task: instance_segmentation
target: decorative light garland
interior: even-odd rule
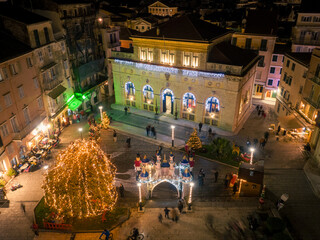
[[[45,203],[60,215],[66,217],[74,217],[81,218],[95,216],[101,214],[105,211],[111,211],[114,207],[117,200],[117,192],[114,184],[116,171],[116,167],[112,164],[100,147],[95,141],[85,140],[76,140],[58,155],[55,167],[46,174],[43,186],[45,197]]]
[[[163,72],[168,72],[172,74],[176,74],[180,73],[184,76],[195,77],[200,77],[217,78],[221,78],[225,77],[225,74],[221,73],[216,73],[199,71],[180,69],[173,67],[167,67],[156,65],[141,63],[124,60],[116,59],[114,59],[115,63],[132,66],[136,68],[148,71]]]

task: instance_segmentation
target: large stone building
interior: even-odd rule
[[[17,39],[27,44],[33,49],[33,53],[32,64],[36,67],[39,82],[43,91],[44,104],[47,114],[49,120],[55,121],[61,118],[60,121],[67,115],[67,100],[73,95],[72,80],[70,76],[70,71],[65,39],[60,35],[54,36],[51,20],[35,13],[20,8],[6,7],[2,6],[0,12],[0,18],[2,22],[2,27]]]
[[[270,68],[273,53],[276,40],[276,13],[262,10],[251,11],[248,13],[247,22],[243,33],[233,33],[232,44],[241,48],[254,50],[259,52],[260,60],[257,67],[255,78],[255,85],[253,93],[254,96],[264,99],[266,97],[275,97],[275,94],[271,94],[277,90],[277,86],[276,81],[271,84],[273,85],[268,85],[268,80],[269,72],[274,70]]]
[[[131,36],[133,43],[133,53],[123,52],[113,52],[112,66],[115,91],[115,100],[117,104],[123,105],[185,119],[192,121],[214,125],[230,131],[236,131],[243,124],[250,112],[253,83],[258,55],[251,51],[239,48],[230,44],[232,32],[187,15],[173,19],[159,27],[138,35]]]
[[[178,13],[178,7],[174,6],[170,6],[172,5],[167,3],[165,4],[159,1],[157,1],[152,4],[148,6],[148,13],[153,14],[151,15],[166,16],[170,16],[170,17]]]
[[[0,42],[1,46],[0,53],[0,126],[0,173],[5,172],[19,163],[20,156],[24,154],[27,146],[27,142],[31,140],[34,136],[31,132],[41,124],[45,120],[46,116],[42,96],[40,85],[37,76],[37,69],[33,63],[33,50],[28,46],[23,44],[7,34],[0,32]]]

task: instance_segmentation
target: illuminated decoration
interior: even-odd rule
[[[220,105],[219,100],[215,97],[211,97],[206,100],[206,112],[208,113],[219,112],[220,110]]]
[[[143,87],[143,91],[144,101],[146,103],[151,104],[153,99],[154,99],[154,93],[152,87],[150,85],[146,85]]]
[[[171,100],[173,103],[174,99],[174,95],[172,91],[173,90],[167,89],[165,89],[162,93],[162,97],[164,100],[166,95],[171,96]]]
[[[212,112],[210,115],[211,118],[214,118],[215,116],[214,112],[213,114]]]
[[[202,144],[200,139],[197,134],[197,131],[194,127],[194,130],[192,134],[191,134],[189,139],[187,143],[187,145],[191,148],[198,149],[202,148]]]
[[[100,125],[102,129],[108,129],[110,124],[110,120],[107,114],[105,113],[107,112],[103,112],[103,118]]]
[[[218,78],[222,78],[226,76],[225,75],[221,73],[216,73],[199,71],[180,69],[172,67],[167,67],[143,63],[139,63],[125,60],[115,59],[114,61],[119,64],[131,66],[140,69],[149,71],[160,72],[168,72],[172,74],[176,74],[181,73],[183,76],[198,77]]]
[[[141,203],[141,186],[145,187],[149,191],[145,191],[148,195],[150,191],[151,197],[154,188],[159,184],[163,182],[167,182],[171,184],[176,187],[178,194],[178,198],[180,194],[179,190],[183,190],[183,186],[189,183],[193,180],[193,176],[190,172],[190,165],[188,160],[184,157],[178,164],[174,162],[174,156],[171,151],[169,158],[171,159],[168,162],[164,154],[164,158],[161,162],[161,156],[157,150],[156,159],[157,159],[155,163],[151,161],[145,156],[141,161],[140,157],[137,157],[134,164],[135,170],[137,174],[137,180],[139,188],[139,200]]]
[[[79,93],[75,93],[67,100],[68,108],[73,111],[75,110],[82,104],[83,100],[88,99],[92,98],[91,97],[91,94],[88,92],[84,94]]]
[[[91,125],[89,129],[89,138],[90,140],[94,140],[98,142],[101,140],[100,133],[100,126],[96,126],[92,124]]]
[[[96,216],[101,214],[105,211],[109,211],[113,210],[117,200],[117,192],[114,184],[115,182],[116,167],[112,164],[98,144],[94,141],[86,140],[77,140],[71,144],[57,156],[56,163],[54,167],[46,173],[44,183],[42,187],[44,190],[44,198],[47,205],[58,214],[67,218],[70,217],[82,218]]]
[[[125,85],[125,91],[127,98],[128,99],[132,101],[134,100],[135,90],[134,84],[131,82],[127,82]]]
[[[196,105],[196,99],[194,95],[195,94],[189,93],[185,93],[183,97],[183,110],[185,111],[192,112]]]

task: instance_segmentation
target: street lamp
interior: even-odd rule
[[[100,113],[101,121],[103,120],[103,115],[102,111],[103,107],[101,106],[99,106]]]
[[[174,147],[174,132],[175,126],[171,125],[172,133],[172,147]]]
[[[190,187],[189,197],[188,204],[188,210],[191,210],[192,196],[192,191],[194,184],[192,181],[190,184]]]
[[[256,150],[254,148],[250,148],[251,154],[250,162],[251,166],[253,163],[253,152]]]
[[[48,134],[48,138],[50,138],[50,131],[51,125],[49,123],[46,128],[47,128]]]
[[[142,200],[141,187],[141,183],[137,183],[137,185],[139,189],[139,210],[142,211]]]
[[[82,139],[83,139],[82,134],[83,129],[81,128],[79,128],[78,131],[80,132],[81,138]]]

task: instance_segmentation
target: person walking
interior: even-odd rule
[[[278,126],[277,133],[278,135],[281,130],[281,127],[280,124]]]
[[[225,177],[225,181],[224,182],[225,184],[225,188],[228,188],[229,184],[228,174],[226,174]]]
[[[199,124],[199,131],[200,133],[203,125],[201,121]]]
[[[238,189],[238,185],[236,181],[233,186],[233,195],[235,195]]]
[[[153,132],[155,140],[156,139],[157,139],[156,135],[156,131],[154,127],[154,132]]]
[[[180,200],[179,199],[178,207],[180,214],[182,213],[183,209],[183,202]]]
[[[131,146],[131,138],[129,136],[126,141],[127,147],[130,148]]]
[[[150,129],[150,125],[149,124],[146,128],[146,131],[148,137],[149,135]]]
[[[123,199],[124,195],[124,187],[122,183],[121,182],[119,189],[121,198],[122,197]]]
[[[215,182],[217,182],[218,178],[219,172],[216,170],[214,174],[215,176]]]
[[[162,154],[163,147],[160,145],[159,144],[158,151],[161,156]]]
[[[261,112],[260,107],[258,111],[258,116],[260,116]]]
[[[116,142],[117,142],[117,135],[116,130],[113,130],[113,141]]]
[[[264,134],[265,142],[267,143],[269,136],[269,132],[267,130]]]
[[[171,208],[173,209],[170,211],[172,211],[171,216],[172,214],[172,221],[177,222],[178,220],[178,216],[177,212],[175,208]]]
[[[21,208],[24,213],[26,212],[25,205],[24,203],[21,203]]]
[[[126,107],[124,108],[125,114],[126,116],[127,114],[128,108]]]
[[[203,169],[201,168],[198,175],[198,182],[199,186],[203,186],[204,184],[204,179],[205,175]]]
[[[163,217],[161,213],[159,213],[158,218],[159,222],[162,223],[163,219]]]
[[[170,211],[166,206],[164,210],[165,214],[165,218],[168,218],[169,220],[169,213]]]
[[[150,128],[151,132],[150,136],[154,136],[155,128],[154,126],[151,126],[151,130]]]
[[[39,236],[39,229],[38,225],[34,222],[31,227],[32,230],[36,236]]]
[[[209,126],[208,132],[208,136],[211,137],[212,133],[212,130]]]

